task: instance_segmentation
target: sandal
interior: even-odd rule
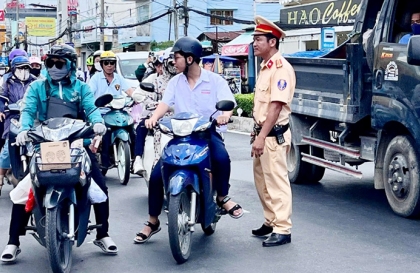
[[[134,243],[142,244],[143,243],[147,242],[154,234],[158,233],[161,229],[159,219],[156,224],[152,224],[152,223],[148,221],[144,223],[145,225],[150,227],[151,229],[151,231],[149,235],[145,235],[144,233],[140,232],[135,235],[138,236],[134,238]],[[142,240],[137,239],[137,237],[140,237]]]
[[[117,254],[118,250],[117,246],[111,238],[112,237],[105,237],[101,239],[95,239],[93,243],[97,246],[101,248],[101,250],[108,254]]]
[[[16,261],[18,254],[22,253],[21,252],[21,250],[18,246],[14,245],[7,245],[1,256],[1,261],[5,262],[6,263],[11,263]]]
[[[238,219],[242,217],[243,215],[243,211],[242,209],[242,213],[238,215],[235,215],[234,212],[243,208],[238,204],[237,204],[234,206],[228,211],[223,207],[227,202],[231,200],[232,199],[228,196],[225,196],[220,202],[218,198],[216,198],[217,205],[221,208],[221,215],[224,215],[229,214],[229,216],[235,219]]]

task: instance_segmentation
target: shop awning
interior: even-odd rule
[[[249,51],[249,47],[253,40],[252,32],[247,32],[242,34],[222,47],[222,54],[220,55],[229,56],[247,56]]]

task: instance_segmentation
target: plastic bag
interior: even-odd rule
[[[34,195],[31,187],[28,197],[28,199],[25,206],[25,210],[27,213],[31,212],[35,204],[35,200]]]
[[[105,202],[107,200],[107,196],[106,195],[93,179],[92,178],[90,186],[88,190],[88,197],[91,203],[93,204]]]
[[[139,123],[142,117],[143,108],[142,104],[137,104],[132,107],[130,114],[134,120],[135,123]]]
[[[31,188],[31,178],[29,173],[28,175],[23,178],[13,190],[9,194],[11,199],[14,204],[17,204],[26,205],[29,195]]]

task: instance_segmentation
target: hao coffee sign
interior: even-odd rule
[[[333,1],[317,3],[310,5],[298,6],[282,9],[280,11],[280,24],[300,26],[308,26],[315,25],[319,26],[326,25],[351,25],[355,22],[355,18],[360,10],[362,0],[336,0],[338,1]]]

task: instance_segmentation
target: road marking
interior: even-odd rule
[[[233,130],[227,130],[228,133],[231,133],[245,135],[250,136],[250,133],[249,132],[245,132]]]

